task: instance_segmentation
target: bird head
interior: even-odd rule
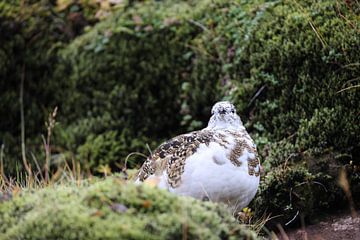
[[[232,128],[234,129],[243,127],[240,117],[237,115],[235,107],[233,104],[227,101],[220,101],[215,104],[212,108],[211,113],[212,115],[209,121],[207,129],[208,128],[209,129],[218,128],[216,129],[224,128],[224,129],[228,128]]]

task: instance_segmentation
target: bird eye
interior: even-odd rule
[[[234,108],[232,111],[231,109],[231,113],[235,113],[235,112]]]

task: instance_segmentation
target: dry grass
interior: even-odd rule
[[[1,146],[0,151],[0,192],[8,194],[15,195],[23,189],[38,189],[43,188],[57,184],[73,184],[80,185],[82,180],[86,178],[92,178],[92,174],[89,172],[86,174],[82,171],[80,163],[72,158],[70,167],[68,161],[63,161],[62,165],[57,166],[57,168],[50,173],[51,157],[51,142],[52,132],[56,124],[57,106],[49,115],[48,120],[45,124],[47,129],[47,137],[42,136],[45,154],[45,159],[43,167],[40,165],[38,160],[32,152],[31,155],[32,163],[29,162],[25,153],[25,134],[22,138],[22,157],[24,166],[26,171],[24,172],[18,172],[16,177],[8,177],[4,171],[4,145]],[[25,132],[25,127],[24,120],[21,121],[23,132]]]

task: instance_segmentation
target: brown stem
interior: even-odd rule
[[[26,158],[26,154],[25,135],[25,129],[24,110],[23,98],[24,92],[24,87],[25,75],[26,67],[25,69],[25,64],[23,64],[22,69],[21,77],[20,92],[20,104],[21,124],[21,147],[22,157],[23,163],[27,172],[29,177],[31,177],[32,174],[30,165],[28,163]]]

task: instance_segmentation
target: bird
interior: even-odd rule
[[[228,101],[221,101],[214,104],[211,111],[211,116],[206,128],[177,136],[163,143],[147,158],[138,172],[135,178],[135,183],[149,182],[153,185],[178,195],[187,196],[203,200],[209,200],[213,202],[221,202],[226,204],[234,211],[240,212],[245,207],[249,204],[256,194],[259,184],[261,167],[255,143],[246,130],[240,118],[237,113],[234,105]]]

